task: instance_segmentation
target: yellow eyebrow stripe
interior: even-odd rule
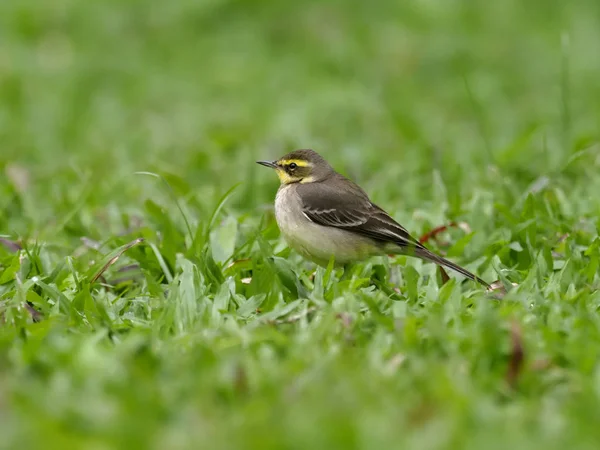
[[[278,161],[278,164],[285,166],[294,163],[299,167],[307,167],[311,165],[308,161],[295,159],[290,159],[288,160],[282,160]]]

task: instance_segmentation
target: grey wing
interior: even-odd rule
[[[299,192],[303,206],[302,211],[305,216],[313,222],[321,225],[342,228],[371,238],[382,243],[393,243],[402,247],[425,248],[417,241],[407,231],[382,209],[373,204],[361,188],[347,180],[346,189],[342,191],[321,183],[317,186],[310,184],[299,186]]]
[[[302,210],[303,214],[310,220],[321,225],[340,228],[347,228],[352,230],[365,224],[369,219],[368,215],[363,210],[344,207],[343,209],[338,206],[324,207],[307,206],[305,205]]]
[[[370,236],[375,239],[383,241],[390,241],[400,246],[404,246],[413,248],[426,249],[420,242],[410,235],[408,231],[398,223],[388,214],[378,206],[371,203],[372,211],[367,222],[361,226],[361,232]]]

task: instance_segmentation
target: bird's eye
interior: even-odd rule
[[[297,164],[292,162],[293,163],[290,163],[288,167],[292,170],[296,169],[297,168]]]

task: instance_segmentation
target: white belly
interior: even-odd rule
[[[304,257],[322,265],[327,265],[333,255],[336,264],[340,265],[361,260],[378,253],[379,249],[371,239],[348,231],[332,227],[323,226],[312,222],[302,213],[299,200],[293,190],[290,190],[290,186],[282,186],[278,191],[275,203],[276,219],[281,232],[288,244]]]

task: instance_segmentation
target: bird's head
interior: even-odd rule
[[[274,161],[257,161],[257,163],[274,169],[276,172],[282,184],[303,183],[309,183],[322,181],[335,172],[327,161],[314,151],[309,149],[301,149],[289,153]]]

